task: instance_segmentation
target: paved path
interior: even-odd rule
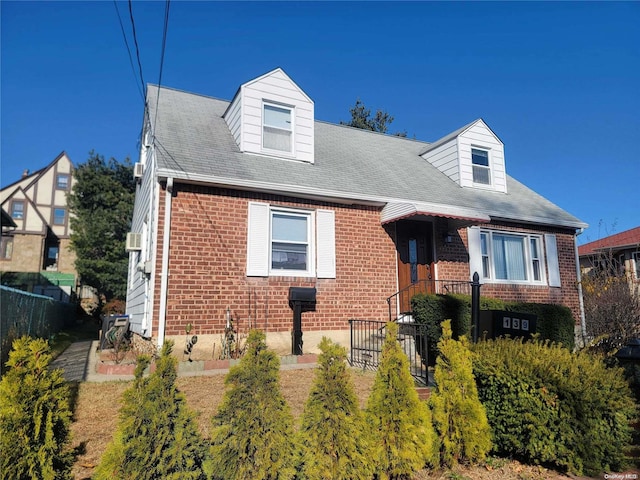
[[[96,373],[95,368],[97,360],[98,340],[88,340],[73,343],[51,363],[51,368],[59,368],[63,370],[63,375],[66,380],[72,382],[78,382],[87,381],[94,382],[124,380],[130,380],[134,378],[133,375],[105,375]]]

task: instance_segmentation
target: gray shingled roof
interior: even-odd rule
[[[480,211],[494,218],[584,229],[587,225],[512,178],[507,176],[508,194],[461,187],[418,155],[431,145],[426,142],[397,137],[319,121],[315,121],[315,163],[311,164],[264,156],[241,153],[222,116],[230,102],[162,87],[160,91],[157,114],[156,139],[159,175],[215,184],[264,186],[266,190],[276,190],[296,196],[302,192],[312,195],[321,193],[332,197],[384,202],[421,202],[447,205]],[[156,119],[157,86],[148,86],[149,118]]]

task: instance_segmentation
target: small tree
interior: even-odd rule
[[[247,351],[238,364],[231,368],[225,380],[226,389],[221,406],[212,420],[212,444],[211,449],[214,477],[226,480],[262,480],[291,479],[294,474],[294,443],[293,418],[279,388],[279,373],[280,361],[274,352],[267,350],[264,333],[255,330],[250,332],[247,341]]]
[[[372,430],[375,443],[374,457],[376,461],[376,473],[380,479],[398,479],[407,478],[428,463],[435,464],[437,456],[436,437],[431,418],[431,413],[426,403],[419,400],[410,371],[409,361],[397,339],[398,327],[396,323],[388,322],[386,336],[378,369],[372,390],[367,403],[367,418]]]
[[[322,353],[319,357],[314,383],[304,409],[300,434],[300,447],[302,451],[300,471],[306,480],[344,480],[371,479],[373,472],[373,464],[366,426],[350,376],[345,364],[347,355],[346,349],[324,337],[319,346]]]
[[[15,340],[7,362],[9,368],[0,382],[0,470],[2,478],[11,479],[25,479],[29,478],[47,480],[71,478],[70,471],[73,460],[73,454],[67,446],[70,438],[69,429],[72,415],[69,403],[69,390],[60,370],[53,370],[49,368],[51,360],[50,349],[46,340],[29,338],[25,336]]]
[[[388,125],[392,123],[394,119],[388,112],[378,109],[373,117],[371,114],[371,110],[366,107],[360,99],[357,99],[355,104],[350,110],[351,120],[347,122],[341,121],[340,124],[371,131],[382,133],[387,133]],[[394,136],[406,137],[408,133],[404,132],[396,132]]]
[[[452,339],[451,321],[447,320],[442,323],[442,335],[438,345],[440,354],[436,361],[434,376],[436,386],[430,398],[435,426],[440,438],[442,464],[451,467],[460,462],[473,462],[482,461],[491,448],[491,434],[485,409],[479,400],[477,388],[473,374],[471,358],[472,354],[467,345],[466,337],[462,336],[457,341]]]
[[[133,386],[124,393],[119,425],[114,440],[110,443],[96,472],[95,479],[101,479],[202,479],[207,478],[205,472],[207,457],[207,446],[201,437],[195,421],[195,414],[186,406],[186,397],[175,387],[176,373],[176,360],[171,354],[172,342],[166,341],[163,347],[154,372],[147,378],[143,377],[143,372],[149,364],[149,357],[142,356],[138,359]]]
[[[614,353],[631,339],[640,336],[640,292],[638,288],[628,276],[629,272],[625,272],[622,265],[613,256],[612,251],[602,251],[593,260],[593,267],[583,277],[583,298],[587,333],[592,341],[591,348],[606,354]]]

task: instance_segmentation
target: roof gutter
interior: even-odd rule
[[[167,302],[168,281],[169,273],[169,247],[171,223],[172,194],[173,190],[173,177],[168,177],[165,190],[165,210],[164,215],[163,238],[162,263],[161,268],[160,302],[159,309],[158,335],[157,340],[159,349],[164,345],[166,324]]]

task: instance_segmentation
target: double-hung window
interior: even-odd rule
[[[24,201],[20,200],[14,200],[11,205],[11,217],[15,219],[23,219],[24,217],[24,213],[25,205]]]
[[[489,152],[486,150],[471,148],[472,164],[473,182],[477,184],[491,185],[491,176],[489,158]]]
[[[501,282],[512,282],[541,283],[545,281],[544,263],[542,255],[542,239],[539,235],[517,234],[498,231],[481,230],[479,236],[482,277],[486,280]]]
[[[287,153],[292,153],[293,122],[292,118],[293,114],[292,108],[284,106],[269,104],[265,103],[263,106],[263,141],[262,145],[264,149]]]
[[[633,252],[632,255],[635,265],[635,278],[640,281],[640,252]]]
[[[63,190],[68,190],[69,186],[69,175],[67,174],[57,174],[56,181],[56,189]]]
[[[247,276],[253,277],[282,276],[329,278],[336,278],[335,245],[335,211],[321,209],[313,210],[295,209],[258,202],[250,202],[248,206],[247,255]]]
[[[66,214],[66,210],[63,208],[55,208],[54,210],[53,223],[55,225],[63,225],[65,224]]]
[[[271,271],[288,271],[305,274],[309,274],[310,261],[311,213],[296,213],[287,211],[271,210],[271,239],[270,243]]]

